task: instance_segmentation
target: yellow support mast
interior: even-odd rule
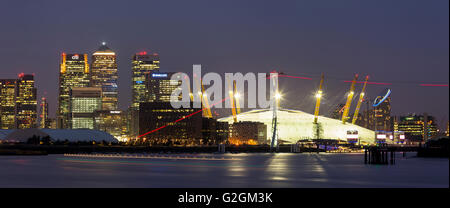
[[[210,107],[208,101],[207,96],[204,91],[204,85],[202,84],[202,80],[200,80],[200,83],[195,83],[198,87],[198,84],[202,85],[201,86],[201,91],[198,92],[198,96],[200,96],[200,99],[202,103],[202,108],[203,110],[202,115],[203,117],[212,118],[212,115]],[[192,93],[190,88],[188,84],[188,88],[190,99],[193,103],[194,99],[194,94]]]
[[[358,74],[355,74],[354,78],[352,82],[350,90],[347,96],[347,100],[345,105],[344,107],[344,111],[342,117],[342,123],[345,124],[348,118],[348,114],[350,109],[351,103],[354,95],[355,85],[356,82],[358,77]]]
[[[320,82],[319,87],[319,89],[315,96],[316,96],[316,103],[314,115],[314,123],[316,124],[318,120],[319,111],[320,107],[320,103],[323,91],[322,90],[324,78],[324,74],[322,73]]]
[[[236,107],[236,114],[240,114],[241,112],[239,100],[241,95],[237,92],[236,81],[233,81],[234,89],[234,96]]]
[[[356,108],[354,114],[352,122],[352,124],[355,124],[358,117],[359,111],[362,103],[364,99],[366,86],[369,78],[369,76],[366,76],[364,84],[361,92],[360,95]]]
[[[232,89],[233,87],[233,85],[229,84],[229,91],[230,103],[232,107],[232,113],[234,122],[237,122],[237,118],[236,111],[234,103],[234,90]]]
[[[201,83],[202,90],[201,97],[202,95],[202,99],[203,111],[204,117],[208,118],[212,118],[212,115],[208,100],[207,94],[206,94],[204,89],[204,85]]]
[[[190,87],[189,83],[187,86],[188,88],[190,100],[192,103],[194,100],[194,96],[190,88]],[[185,79],[186,81],[186,78]]]

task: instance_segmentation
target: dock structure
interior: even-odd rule
[[[367,164],[382,164],[386,165],[391,164],[391,165],[395,164],[395,149],[393,149],[382,147],[370,147],[365,149],[364,159],[364,163]]]

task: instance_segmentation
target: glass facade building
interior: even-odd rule
[[[139,134],[142,135],[141,140],[150,144],[151,145],[191,145],[203,143],[202,138],[202,117],[201,113],[195,113],[202,109],[196,108],[184,108],[174,109],[169,102],[145,102],[140,104],[139,117]],[[180,120],[178,119],[185,117],[185,119]],[[160,128],[160,130],[155,131],[153,130]],[[146,133],[151,132],[153,133]]]
[[[34,75],[21,73],[17,81],[16,98],[16,128],[21,129],[36,128],[37,124],[37,97],[36,99],[37,90],[34,85],[35,83],[34,79]]]
[[[405,116],[401,116],[398,123],[398,130],[404,132],[407,139],[411,141],[421,141],[424,139],[425,133],[427,133],[427,137],[430,138],[436,135],[437,135],[437,127],[435,119],[431,116],[427,116],[426,122],[428,123],[427,128],[427,132],[425,132],[425,117],[422,115],[416,115],[412,114],[412,115]]]
[[[58,101],[57,120],[57,124],[58,128],[70,128],[70,111],[69,107],[70,103],[70,89],[77,87],[88,87],[90,83],[89,71],[89,67],[87,54],[67,54],[63,53],[61,59],[59,79],[59,94]]]
[[[147,102],[170,102],[170,99],[172,92],[181,86],[181,81],[174,80],[170,80],[173,74],[174,76],[175,72],[167,72],[151,71],[146,77],[146,86],[148,93],[148,98]]]
[[[112,135],[117,139],[122,140],[122,138],[125,138],[127,132],[126,119],[126,115],[124,112],[117,110],[112,111],[108,110],[103,110],[99,111],[95,111],[94,113],[95,121],[94,125],[94,129],[107,132],[108,133]]]
[[[134,55],[132,61],[132,107],[139,110],[139,104],[143,102],[147,102],[149,93],[146,86],[146,76],[151,72],[155,70],[158,71],[160,67],[160,62],[159,55],[155,53],[151,54],[147,54],[147,52],[141,52]]]
[[[94,116],[95,111],[100,110],[102,105],[101,92],[101,88],[86,87],[84,88],[72,88],[70,92],[70,103],[69,107],[70,113],[70,118],[69,122],[70,124],[70,128],[75,129],[80,129],[84,128],[89,129],[94,129],[94,124],[95,114]]]
[[[158,53],[149,54],[144,51],[135,54],[132,59],[132,85],[131,83],[132,91],[132,103],[128,111],[128,118],[129,116],[128,124],[129,134],[132,138],[139,134],[139,107],[140,103],[147,102],[149,98],[149,92],[146,83],[146,78],[149,73],[153,71],[158,71],[160,67],[160,59]]]
[[[390,101],[391,103],[391,98],[389,97],[379,105],[375,107],[374,108],[374,130],[379,131],[392,131],[393,129],[393,124],[391,116],[391,106]]]
[[[116,110],[118,107],[118,87],[117,83],[118,79],[118,74],[116,58],[116,54],[111,49],[106,46],[106,43],[102,43],[102,45],[97,51],[93,53],[92,57],[91,70],[91,87],[98,87],[102,88],[102,110]]]
[[[15,127],[15,122],[16,114],[15,110],[16,104],[15,98],[16,100],[16,79],[0,79],[0,129],[14,129]]]

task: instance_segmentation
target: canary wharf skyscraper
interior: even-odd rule
[[[87,54],[69,54],[63,53],[61,59],[59,79],[59,95],[58,100],[57,123],[57,128],[70,128],[69,119],[70,119],[69,115],[70,91],[73,87],[88,87],[90,83],[89,74],[89,67]]]
[[[16,103],[16,84],[17,80],[15,79],[0,79],[0,129],[14,129],[15,127],[15,121],[16,115],[15,111]]]
[[[158,53],[149,54],[144,51],[135,54],[132,59],[132,103],[128,111],[128,116],[129,120],[128,125],[129,135],[133,137],[139,133],[139,104],[148,101],[149,97],[149,93],[148,89],[146,85],[146,77],[150,72],[159,70],[160,66],[159,67],[160,61]]]
[[[34,75],[30,74],[19,73],[19,79],[6,79],[0,80],[0,129],[17,129],[35,128],[37,124],[37,106],[36,93],[37,91],[34,84]]]
[[[92,55],[91,72],[91,86],[94,87],[102,88],[102,110],[116,110],[118,107],[118,88],[117,84],[118,76],[117,69],[116,54],[111,49],[107,47],[105,42],[103,42],[99,49]]]
[[[25,74],[21,73],[17,81],[16,100],[16,128],[21,129],[36,128],[37,124],[37,91],[34,84],[35,83],[34,79],[34,75],[30,74]]]
[[[50,128],[50,120],[48,114],[49,111],[47,99],[44,97],[41,98],[40,109],[40,114],[39,127],[44,129],[46,128]]]
[[[147,102],[148,98],[148,91],[146,87],[146,77],[151,71],[155,70],[159,70],[159,63],[160,65],[159,55],[156,53],[151,54],[147,54],[147,52],[141,52],[133,55],[132,66],[132,108],[139,109],[139,103]]]

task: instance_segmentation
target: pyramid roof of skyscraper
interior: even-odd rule
[[[105,42],[102,42],[102,44],[94,54],[99,52],[102,53],[107,52],[114,53],[114,51],[113,51],[107,46]]]

